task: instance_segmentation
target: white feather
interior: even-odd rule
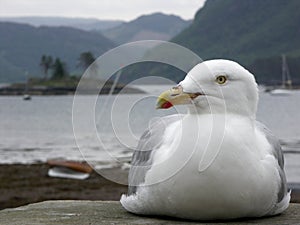
[[[257,87],[253,75],[238,64],[227,60],[212,60],[201,64],[195,67],[180,84],[185,92],[204,92],[206,96],[199,96],[193,102],[197,109],[192,109],[179,121],[171,123],[165,130],[162,139],[163,143],[151,153],[152,166],[145,174],[144,182],[139,185],[135,194],[127,196],[123,195],[120,201],[125,209],[136,214],[153,215],[164,215],[190,219],[204,220],[215,219],[226,219],[246,217],[258,217],[277,214],[283,212],[288,206],[290,198],[290,193],[286,192],[283,199],[278,203],[278,194],[282,188],[281,184],[287,185],[281,179],[280,172],[281,168],[274,152],[274,148],[260,128],[256,124],[255,117],[258,98]],[[219,75],[226,75],[228,79],[227,83],[221,86],[216,83],[214,78]]]

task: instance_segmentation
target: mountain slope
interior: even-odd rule
[[[60,57],[67,65],[70,72],[76,70],[77,60],[82,52],[89,51],[93,52],[97,57],[114,46],[112,42],[98,33],[93,33],[67,27],[37,27],[21,24],[2,22],[0,26],[0,82],[20,81],[25,79],[24,72],[28,71],[31,76],[41,76],[42,74],[41,68],[39,68],[40,59],[43,54],[50,55],[54,57]]]
[[[300,31],[299,27],[300,21],[300,16],[299,11],[300,5],[300,1],[296,0],[291,0],[287,1],[283,0],[238,0],[240,1],[232,0],[207,0],[205,6],[198,11],[191,26],[186,29],[177,36],[173,38],[173,41],[191,49],[204,59],[219,58],[225,58],[237,61],[248,68],[255,74],[258,81],[262,83],[271,84],[279,83],[281,79],[281,54],[286,54],[290,63],[290,69],[293,73],[294,81],[300,84],[300,72],[298,64],[300,64]]]
[[[299,11],[300,5],[300,1],[296,0],[291,0],[287,1],[283,0],[250,0],[225,0],[207,0],[205,6],[197,12],[193,24],[172,40],[191,49],[205,59],[225,57],[237,60],[244,64],[250,64],[256,59],[279,55],[283,53],[290,55],[299,55],[300,43],[300,31],[299,27],[300,21],[300,16]]]
[[[115,42],[120,44],[128,42],[148,39],[161,40],[168,40],[177,34],[190,24],[190,22],[184,20],[177,16],[171,15],[167,15],[160,13],[153,13],[155,14],[145,15],[141,16],[134,20],[127,23],[124,23],[114,28],[107,30],[103,31],[104,35]]]
[[[207,0],[203,8],[198,11],[192,24],[170,41],[177,43],[190,49],[199,55],[202,59],[223,58],[235,60],[240,63],[254,73],[258,82],[266,84],[280,84],[281,80],[281,54],[286,54],[293,82],[300,85],[300,31],[299,27],[300,21],[300,0],[295,0]],[[177,82],[183,79],[186,74],[169,66],[145,62],[138,65],[134,65],[124,71],[123,82],[130,82],[134,78],[150,75],[155,76],[162,76]]]

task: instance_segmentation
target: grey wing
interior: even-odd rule
[[[279,141],[272,133],[268,128],[261,123],[257,122],[256,124],[260,131],[262,131],[265,135],[269,143],[271,144],[273,152],[272,152],[274,156],[277,160],[279,165],[280,182],[280,188],[278,194],[278,198],[277,202],[279,203],[285,196],[287,193],[287,183],[285,174],[284,169],[284,158],[281,146]]]
[[[156,149],[157,149],[162,145],[163,141],[163,135],[168,125],[181,119],[182,119],[183,115],[179,114],[163,117],[158,120],[149,127],[142,135],[140,139],[137,147],[133,154],[131,162],[131,167],[129,172],[128,183],[129,183],[128,190],[128,195],[136,194],[137,189],[138,185],[144,182],[146,173],[151,167],[152,163],[152,157],[151,157],[154,153]]]

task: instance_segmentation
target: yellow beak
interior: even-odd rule
[[[175,105],[190,104],[192,103],[192,99],[193,99],[201,94],[199,93],[185,93],[180,85],[176,87],[174,87],[164,92],[159,96],[157,100],[156,109],[166,109],[171,107]]]

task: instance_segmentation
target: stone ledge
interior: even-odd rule
[[[113,201],[47,201],[11,209],[7,209],[0,211],[0,224],[17,225],[38,225],[45,224],[49,225],[64,224],[81,225],[86,224],[90,225],[101,224],[121,224],[123,225],[130,224],[189,224],[187,223],[196,224],[203,224],[205,223],[191,222],[181,220],[157,218],[141,217],[126,212],[122,207],[119,202]],[[258,219],[244,220],[240,220],[226,223],[226,224],[268,224],[277,225],[288,224],[300,224],[300,204],[291,204],[286,212],[279,216]],[[225,223],[221,222],[209,224],[216,224],[220,225]]]

